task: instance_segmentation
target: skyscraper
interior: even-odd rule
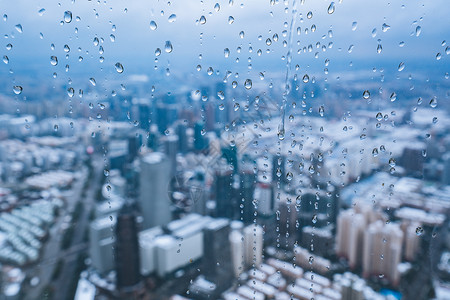
[[[156,226],[163,226],[170,222],[171,218],[170,203],[168,195],[168,186],[170,178],[170,162],[164,154],[159,152],[153,152],[143,156],[140,161],[140,186],[139,205],[144,219],[143,224],[144,230]]]
[[[234,202],[232,190],[233,173],[228,164],[222,160],[217,167],[215,178],[215,185],[216,207],[216,217],[222,217],[232,219],[234,216]]]
[[[240,190],[238,200],[238,204],[244,206],[240,210],[240,215],[244,223],[251,223],[255,218],[254,214],[256,209],[253,203],[256,177],[252,169],[245,169],[239,174],[240,180]]]
[[[119,291],[127,292],[131,292],[135,290],[141,282],[140,267],[139,245],[138,242],[138,230],[136,220],[136,213],[133,207],[129,204],[125,204],[120,211],[117,217],[116,232],[116,236],[117,238],[115,248],[116,251],[115,256],[117,287]]]

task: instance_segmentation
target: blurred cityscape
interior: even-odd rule
[[[39,6],[22,0],[0,1],[2,37],[0,71],[0,300],[32,299],[253,300],[450,300],[450,98],[448,24],[449,6],[444,0],[422,1],[259,1],[81,1],[39,1]]]
[[[438,98],[449,98],[424,89],[422,98],[414,99],[407,89],[397,88],[393,96],[389,85],[369,96],[366,83],[356,81],[326,86],[313,81],[298,83],[294,78],[286,112],[286,136],[279,136],[281,93],[276,87],[268,90],[233,88],[225,78],[210,85],[201,85],[198,89],[185,87],[168,94],[159,94],[139,80],[132,78],[118,91],[100,101],[94,90],[75,93],[70,87],[57,85],[52,89],[67,90],[69,102],[81,102],[67,111],[67,99],[45,98],[10,105],[12,98],[0,95],[0,179],[0,250],[2,299],[356,299],[448,299],[450,274],[450,237],[449,228],[450,190],[450,168],[448,103],[437,102]],[[439,84],[448,91],[449,83],[443,79]]]

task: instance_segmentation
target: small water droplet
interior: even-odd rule
[[[417,236],[419,236],[423,234],[424,230],[423,228],[419,226],[420,227],[417,227],[415,231]]]
[[[51,55],[50,60],[51,65],[56,66],[58,64],[58,60],[56,56],[52,56]]]
[[[96,86],[96,80],[94,78],[90,78],[89,81],[93,86]]]
[[[234,23],[234,17],[233,16],[229,16],[228,21],[229,25],[230,24]]]
[[[169,22],[171,23],[175,22],[177,17],[176,14],[171,14],[168,19]]]
[[[437,105],[437,100],[436,98],[432,98],[429,103],[430,107],[435,108]]]
[[[370,97],[370,92],[367,90],[366,89],[363,93],[363,98],[365,99],[369,99]]]
[[[19,33],[23,33],[23,29],[21,24],[17,24],[16,26],[15,24],[15,28]]]
[[[310,19],[313,17],[313,14],[310,10],[307,14],[307,18]]]
[[[115,68],[118,73],[123,73],[124,69],[123,65],[119,62],[118,61],[115,65]]]
[[[303,82],[305,83],[309,82],[309,76],[306,74],[305,74],[302,79]]]
[[[38,11],[39,16],[42,16],[45,12],[46,11],[45,8],[43,8]]]
[[[70,86],[67,90],[68,95],[69,97],[73,97],[75,92],[73,88],[71,87]]]
[[[114,34],[110,34],[110,40],[111,42],[115,42],[115,35]]]
[[[400,72],[404,70],[405,66],[404,62],[401,62],[398,67],[398,71]]]
[[[418,37],[421,33],[421,26],[417,26],[415,30],[415,35]]]
[[[252,88],[252,80],[250,79],[246,79],[244,83],[244,87],[248,90]]]
[[[3,58],[3,62],[6,64],[10,63],[9,62],[9,60],[8,56],[4,55]]]
[[[23,90],[22,86],[13,86],[13,92],[17,95],[21,94]]]
[[[150,29],[152,30],[156,30],[157,29],[157,25],[155,21],[152,20],[150,23]]]
[[[206,17],[203,15],[202,15],[199,20],[199,22],[202,26],[203,25],[206,23]]]
[[[357,22],[356,21],[352,23],[352,31],[355,31],[357,28]]]
[[[390,26],[388,24],[384,23],[383,23],[382,27],[382,31],[385,32],[389,30],[390,28]]]
[[[397,99],[397,95],[394,91],[393,93],[391,93],[390,97],[390,101],[393,102]]]
[[[165,44],[165,52],[167,53],[171,53],[173,51],[173,47],[171,42],[170,41],[166,41]]]
[[[330,14],[333,14],[335,10],[335,3],[333,2],[331,2],[329,6],[327,11],[329,15]]]
[[[64,22],[66,23],[70,23],[72,20],[72,12],[70,11],[65,11],[64,14]]]

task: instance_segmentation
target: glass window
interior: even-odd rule
[[[450,185],[449,56],[448,3],[444,1],[271,0],[225,1],[39,1],[35,3],[21,0],[0,4],[0,56],[0,294],[6,299],[276,299],[450,299]]]

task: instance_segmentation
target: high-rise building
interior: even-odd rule
[[[265,178],[263,175],[259,175],[254,194],[254,198],[258,203],[257,207],[258,213],[264,216],[270,216],[274,214],[275,208],[274,190],[273,186],[269,177]]]
[[[232,273],[232,266],[230,262],[231,257],[230,244],[228,237],[230,233],[230,222],[226,219],[215,219],[206,226],[203,231],[204,236],[203,263],[204,267],[203,268],[206,279],[213,282],[218,285],[219,289],[223,291],[221,287],[227,287]]]
[[[134,291],[141,284],[140,263],[138,236],[138,226],[136,220],[137,215],[133,207],[129,204],[125,204],[120,211],[117,217],[116,231],[115,258],[117,286],[119,291],[130,292]]]
[[[240,187],[238,201],[239,206],[243,205],[240,210],[240,216],[242,221],[247,224],[252,222],[255,218],[255,213],[256,209],[254,203],[253,204],[256,177],[252,169],[245,169],[240,172],[239,176],[240,180]]]
[[[257,267],[262,263],[263,249],[263,228],[255,223],[244,228],[243,232],[244,236],[244,240],[245,264],[248,266],[253,266]]]
[[[241,273],[245,271],[244,267],[244,248],[243,237],[242,233],[238,230],[234,230],[230,233],[229,238],[230,245],[231,251],[231,260],[233,268],[233,272],[235,277],[239,277]]]
[[[114,232],[110,229],[115,227],[116,223],[116,216],[112,215],[110,216],[109,215],[96,219],[91,222],[89,230],[90,241],[89,246],[89,255],[92,261],[92,266],[95,270],[101,274],[105,274],[110,271],[114,269],[114,257],[113,248],[115,243],[115,239]]]
[[[369,225],[364,237],[363,258],[363,274],[365,278],[372,275],[378,276],[381,274],[389,280],[394,285],[399,284],[400,274],[398,270],[398,265],[401,261],[402,253],[403,233],[401,230],[399,225],[392,223],[386,224],[379,220]]]
[[[176,156],[177,158],[178,149],[179,139],[177,135],[168,135],[170,136],[165,136],[161,139],[164,145],[164,151],[170,162],[170,172],[171,176],[172,176],[176,174],[177,163]]]
[[[233,197],[232,185],[233,179],[233,173],[228,164],[222,160],[218,165],[216,170],[215,179],[215,187],[216,209],[216,217],[222,217],[231,219],[234,217],[235,205]]]
[[[139,205],[144,219],[143,224],[143,228],[146,229],[156,226],[163,226],[170,222],[171,218],[170,203],[168,195],[168,186],[170,178],[170,162],[164,154],[159,152],[153,152],[143,156],[140,161],[140,186]]]

